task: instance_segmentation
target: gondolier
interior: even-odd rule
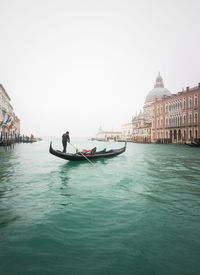
[[[62,135],[62,139],[63,149],[63,153],[66,153],[67,143],[68,142],[70,142],[69,132],[68,131]]]

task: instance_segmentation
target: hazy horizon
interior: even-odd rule
[[[66,1],[28,0],[4,1],[0,0],[1,17],[0,22],[1,43],[0,48],[0,81],[11,98],[11,102],[15,113],[21,119],[21,133],[27,135],[34,134],[38,136],[61,136],[67,129],[72,136],[94,137],[100,126],[105,130],[120,131],[122,124],[128,123],[134,115],[142,109],[147,94],[153,87],[159,71],[163,79],[165,87],[172,93],[177,93],[188,86],[192,87],[197,85],[200,81],[199,66],[200,57],[199,18],[200,2],[196,0],[189,1],[185,0],[165,1],[152,0],[148,1]]]

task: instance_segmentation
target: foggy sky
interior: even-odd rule
[[[146,95],[152,89],[159,70],[163,78],[165,87],[173,93],[177,93],[187,86],[196,86],[200,80],[200,40],[199,36],[200,24],[199,18],[200,2],[196,0],[174,0],[124,1],[109,0],[101,1],[33,0],[0,0],[0,38],[0,82],[9,94],[15,112],[21,120],[21,133],[30,135],[32,133],[39,136],[59,136],[66,130],[70,131],[71,136],[94,136],[101,125],[104,130],[121,130],[121,125],[130,121],[134,114],[142,109]]]

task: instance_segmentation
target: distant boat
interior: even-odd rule
[[[93,154],[89,153],[86,153],[85,156],[90,160],[102,158],[110,158],[118,155],[121,154],[126,151],[126,144],[125,142],[125,146],[119,149],[113,149],[106,151],[106,149],[103,150],[98,152],[94,152]],[[71,161],[82,161],[87,159],[79,152],[74,154],[68,153],[64,153],[58,150],[53,149],[52,144],[52,142],[50,143],[49,152],[52,154],[63,159]]]
[[[200,147],[200,143],[192,142],[190,143],[186,142],[185,145],[192,147]]]

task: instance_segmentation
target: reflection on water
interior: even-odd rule
[[[71,271],[71,274],[80,274],[80,270],[84,270],[84,274],[139,274],[168,274],[168,263],[173,263],[171,274],[199,274],[200,268],[198,256],[200,252],[200,219],[200,186],[199,182],[200,172],[199,168],[200,160],[200,152],[183,146],[140,144],[127,144],[127,151],[123,154],[114,158],[94,160],[94,167],[86,161],[80,162],[69,162],[50,155],[48,151],[49,143],[45,141],[40,143],[26,145],[22,144],[12,150],[0,152],[0,245],[4,247],[0,252],[4,264],[0,266],[0,274],[27,274],[33,270],[32,274],[39,274],[43,270],[44,274]],[[96,146],[106,148],[105,144],[100,143]],[[88,148],[95,147],[92,143]],[[34,264],[36,258],[38,265]]]
[[[13,148],[0,148],[0,228],[9,225],[11,222],[15,222],[19,217],[16,213],[14,205],[11,203],[7,203],[13,201],[13,198],[15,198],[17,193],[17,187],[13,180],[13,173],[16,169],[16,167],[19,163],[17,158],[12,149]],[[12,164],[16,161],[17,165],[12,166],[14,165]]]

